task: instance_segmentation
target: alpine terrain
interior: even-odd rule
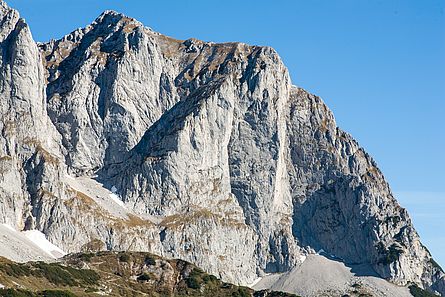
[[[374,296],[409,296],[411,291],[445,295],[445,274],[422,244],[406,210],[398,204],[377,165],[350,135],[338,128],[331,112],[320,98],[291,83],[287,69],[273,48],[234,43],[220,44],[193,39],[177,40],[155,32],[133,19],[112,11],[106,11],[90,25],[48,43],[36,43],[26,22],[4,2],[0,0],[0,224],[0,255],[17,262],[44,260],[52,261],[68,253],[106,251],[150,252],[165,258],[188,261],[224,281],[257,289],[270,289],[306,296],[338,296],[357,293]],[[68,263],[71,258],[68,254],[61,263]],[[35,247],[23,249],[24,244]]]

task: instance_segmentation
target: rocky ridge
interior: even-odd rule
[[[89,26],[75,31],[59,40],[36,44],[27,25],[17,12],[0,0],[1,99],[0,104],[0,223],[10,224],[19,230],[40,230],[54,243],[67,252],[86,250],[127,250],[148,251],[165,256],[187,260],[228,281],[247,285],[263,274],[289,271],[315,249],[322,249],[349,264],[367,265],[381,277],[399,285],[415,284],[445,294],[444,273],[421,242],[406,211],[398,204],[382,174],[372,159],[349,135],[338,128],[332,114],[320,98],[292,85],[286,68],[274,49],[237,43],[214,44],[193,39],[181,41],[156,33],[135,20],[113,11],[106,11]]]

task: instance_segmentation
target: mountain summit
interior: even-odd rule
[[[373,275],[401,286],[414,285],[445,294],[444,273],[421,243],[407,212],[397,202],[377,165],[352,137],[338,128],[331,112],[321,99],[292,84],[287,69],[276,52],[270,47],[251,46],[241,43],[209,43],[194,39],[177,40],[155,32],[133,19],[107,10],[89,26],[47,43],[35,43],[27,25],[16,12],[0,0],[0,99],[0,222],[11,225],[17,230],[40,230],[53,243],[66,252],[97,250],[121,250],[146,251],[191,262],[227,281],[247,285],[267,274],[292,272],[317,252],[350,267],[362,267],[363,275]]]

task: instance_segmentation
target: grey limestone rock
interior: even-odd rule
[[[288,272],[314,250],[322,249],[349,264],[367,265],[382,277],[400,285],[412,283],[444,293],[444,274],[421,243],[407,212],[398,204],[382,174],[373,160],[349,135],[338,128],[332,114],[321,99],[291,84],[287,69],[274,49],[237,43],[214,44],[192,39],[181,41],[156,33],[135,20],[112,11],[106,11],[86,28],[78,29],[59,40],[35,44],[27,24],[1,0],[0,46],[0,77],[0,221],[21,229],[37,229],[45,233],[50,240],[68,252],[103,249],[148,251],[190,261],[228,281],[247,285],[265,273]]]

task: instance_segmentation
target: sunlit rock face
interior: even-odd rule
[[[412,282],[444,292],[443,273],[422,245],[407,213],[397,202],[383,176],[372,159],[350,136],[337,127],[333,115],[321,99],[291,84],[287,69],[274,49],[237,43],[214,44],[192,39],[181,41],[156,33],[135,20],[111,11],[106,11],[87,27],[73,32],[59,40],[35,44],[27,24],[1,0],[0,55],[0,117],[0,221],[21,229],[38,229],[47,235],[48,239],[68,252],[97,249],[150,251],[165,256],[187,260],[228,281],[244,284],[250,283],[265,273],[290,271],[309,251],[322,249],[350,264],[366,264],[384,278],[402,286]]]

